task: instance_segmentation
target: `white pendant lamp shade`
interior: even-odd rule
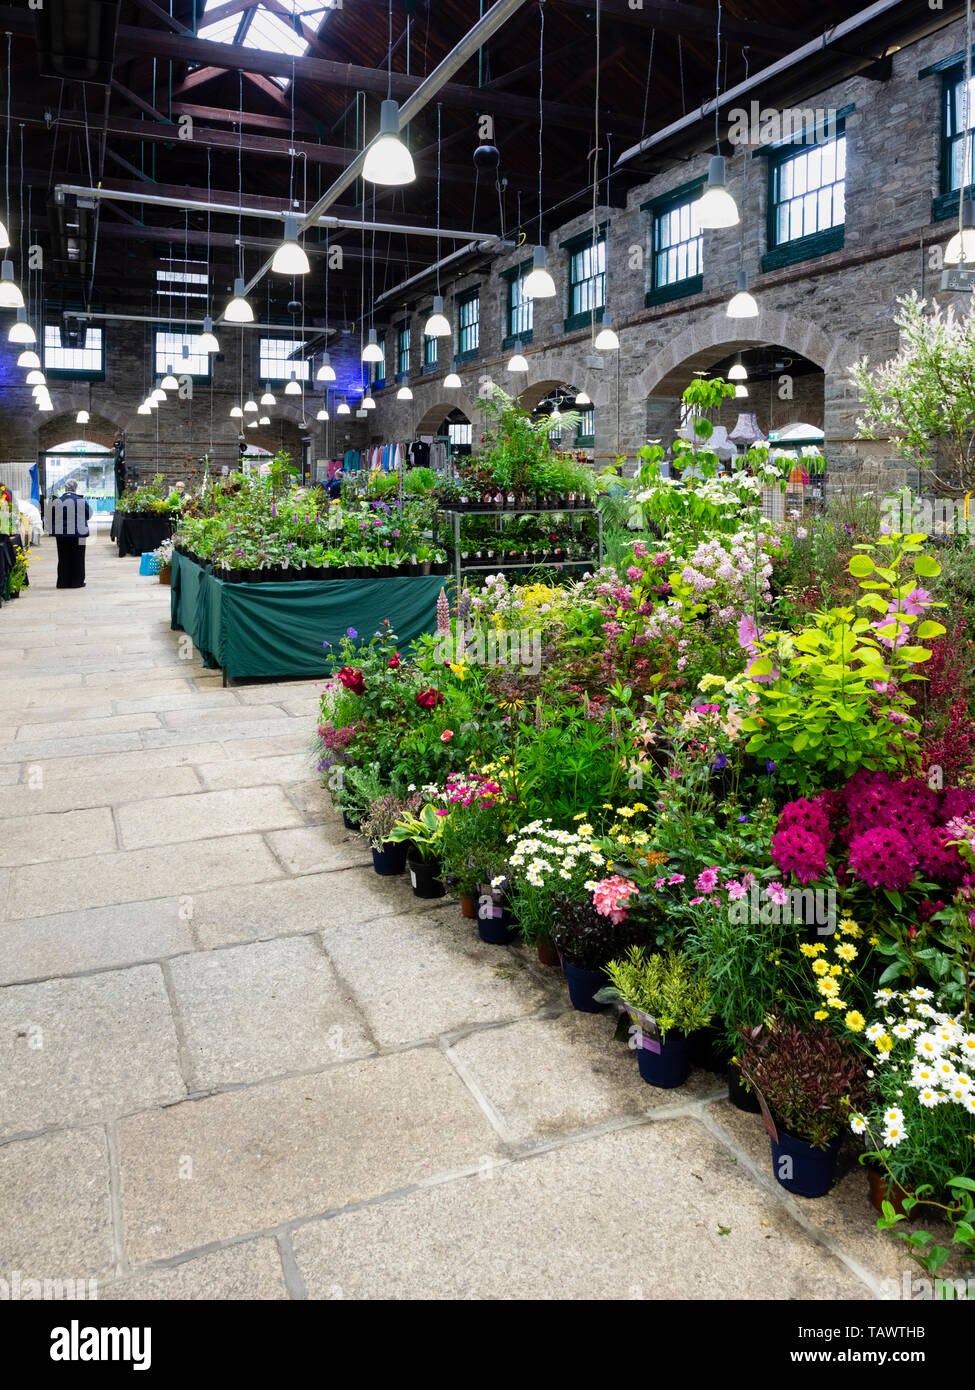
[[[265,391],[260,400],[260,405],[271,406],[276,405],[276,399],[270,389],[270,384],[266,382]]]
[[[249,420],[247,423],[247,428],[258,428],[258,420]]]
[[[234,323],[242,323],[253,322],[254,317],[252,309],[245,296],[243,278],[239,277],[234,280],[233,295],[224,312],[224,317],[226,321]]]
[[[347,415],[351,413],[350,408],[347,403],[347,401],[343,399],[338,405],[336,413],[340,415]]]
[[[271,422],[270,417],[264,414],[259,417],[259,425],[263,427],[270,426]]]
[[[35,384],[32,389],[32,396],[35,400],[40,396],[48,395],[48,388],[43,384]]]
[[[88,411],[84,409],[78,411],[76,418],[76,422],[83,425],[89,423],[90,419],[90,415]]]
[[[25,307],[17,310],[16,320],[11,326],[8,333],[8,339],[11,343],[33,345],[36,341],[36,336],[33,329],[27,320]]]
[[[610,314],[607,310],[604,314],[600,331],[596,337],[594,346],[597,350],[604,351],[618,350],[620,345],[618,336],[613,328]]]
[[[744,381],[748,379],[747,370],[739,358],[739,361],[732,365],[728,373],[727,381]]]
[[[376,403],[370,394],[366,394],[360,401],[360,408],[364,410],[372,410],[376,408]]]
[[[178,380],[173,374],[173,370],[171,365],[167,365],[167,372],[160,384],[162,391],[178,390],[179,386]]]
[[[462,380],[453,368],[445,377],[443,385],[447,389],[460,389],[462,386]]]
[[[239,419],[243,419],[243,411],[239,404],[235,403],[229,412],[230,418]]]
[[[528,363],[522,352],[522,345],[520,340],[516,340],[514,344],[514,352],[507,365],[508,372],[526,372],[529,370]]]
[[[328,352],[322,354],[322,361],[315,378],[319,381],[334,381],[336,378],[334,369],[331,366]]]
[[[18,367],[30,369],[35,368],[39,369],[41,364],[38,354],[32,350],[28,349],[18,355],[17,364]]]
[[[400,378],[401,382],[400,388],[397,392],[396,400],[413,400],[413,392],[409,386],[407,377],[404,376]]]
[[[737,225],[740,219],[737,204],[727,189],[726,160],[717,154],[710,161],[707,183],[702,197],[692,205],[692,225],[695,230],[724,228]]]
[[[381,103],[380,132],[368,148],[362,171],[363,178],[369,182],[386,186],[398,186],[413,182],[416,178],[412,157],[399,135],[399,108],[396,100],[388,99]]]
[[[272,262],[272,269],[275,273],[292,276],[309,274],[310,268],[308,258],[298,239],[298,222],[297,217],[290,215],[284,218],[284,238],[274,255]]]
[[[137,412],[138,415],[151,415],[151,408],[145,401],[139,405]]]
[[[301,387],[296,378],[296,373],[292,371],[291,378],[286,384],[284,394],[293,396],[302,394]]]
[[[154,395],[150,395],[145,402],[151,411],[158,410],[159,404],[158,400],[156,400]]]
[[[315,418],[319,421],[329,421],[329,415],[327,410],[323,408],[318,411]]]
[[[961,231],[956,231],[949,241],[944,253],[944,264],[954,266],[964,263],[967,267],[975,269],[975,200],[965,199],[962,206]]]
[[[533,267],[526,278],[523,287],[523,293],[526,298],[530,299],[554,297],[556,293],[555,284],[546,266],[546,252],[544,246],[535,246],[533,253]]]
[[[158,405],[166,402],[166,392],[162,390],[160,386],[157,386],[151,394],[150,399],[155,401]]]
[[[37,369],[29,371],[26,380],[26,384],[32,386],[45,384],[46,379],[43,372]]]
[[[219,343],[213,332],[213,323],[212,319],[209,315],[204,318],[203,331],[198,344],[199,350],[209,353],[219,353]]]
[[[748,289],[748,275],[742,271],[738,275],[737,291],[729,303],[726,311],[728,318],[750,318],[757,317],[759,313],[758,303]]]
[[[248,399],[244,404],[243,409],[245,413],[254,414],[258,414],[258,404],[252,399]]]
[[[47,413],[53,411],[54,408],[49,396],[38,400],[38,410],[43,413]]]
[[[591,399],[584,390],[577,393],[575,400],[575,406],[587,406],[592,404]]]
[[[749,394],[748,388],[742,383],[738,383],[735,388],[735,398],[740,399],[747,398]]]
[[[370,328],[367,343],[362,349],[361,358],[362,362],[379,363],[383,362],[383,353],[378,344],[377,337],[377,331]]]
[[[12,262],[5,258],[0,264],[0,308],[10,308],[19,309],[24,307],[24,298],[14,279],[14,270]]]
[[[0,218],[0,250],[6,250],[10,245],[9,236],[4,222]]]
[[[424,329],[425,336],[430,337],[452,336],[452,328],[444,313],[444,303],[443,296],[434,296],[431,316],[427,319]]]

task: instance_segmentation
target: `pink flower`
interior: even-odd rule
[[[734,880],[730,880],[725,885],[729,898],[733,900],[738,900],[745,897],[747,890],[742,882]]]
[[[715,865],[704,870],[700,873],[695,881],[695,888],[701,893],[710,893],[718,886],[719,876],[719,868]]]
[[[880,887],[896,890],[906,889],[912,880],[920,858],[911,841],[897,830],[876,828],[854,836],[850,844],[848,867],[854,877],[874,888]]]
[[[642,559],[646,557],[647,553],[646,549],[642,542],[636,541],[634,544],[633,550],[635,558]]]
[[[784,905],[788,899],[788,895],[786,890],[781,882],[773,882],[765,889],[765,894],[773,902],[779,905]]]
[[[681,874],[673,874],[668,880],[668,885],[676,885],[685,882],[685,876]]]
[[[452,740],[454,732],[446,728],[441,735],[441,741],[446,744]]]
[[[631,566],[627,569],[626,574],[627,578],[633,583],[639,582],[643,578],[642,571],[636,566]]]
[[[702,903],[706,899],[702,896],[696,896],[689,900],[689,906],[694,906]]]
[[[609,917],[614,924],[618,924],[626,918],[629,901],[636,890],[632,882],[620,875],[613,875],[596,883],[593,895],[593,901],[596,911],[601,915]]]

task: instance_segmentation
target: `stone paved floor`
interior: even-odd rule
[[[101,539],[90,543],[86,589],[56,592],[51,541],[36,556],[30,593],[0,612],[0,791],[0,1277],[97,1278],[101,1298],[876,1298],[904,1263],[875,1231],[862,1173],[850,1169],[828,1201],[791,1200],[771,1179],[767,1139],[759,1120],[731,1109],[716,1078],[698,1072],[678,1095],[645,1087],[609,1019],[574,1013],[558,977],[521,950],[483,946],[455,904],[422,905],[401,880],[378,880],[316,783],[309,751],[317,703],[314,682],[224,688],[169,627],[169,592]]]

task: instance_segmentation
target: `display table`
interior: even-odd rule
[[[110,534],[111,540],[117,542],[119,556],[140,556],[145,552],[154,550],[172,535],[178,518],[178,514],[168,513],[136,512],[128,513],[116,511],[113,517]]]
[[[208,668],[223,668],[225,681],[246,677],[303,678],[328,674],[340,643],[351,626],[364,640],[372,637],[387,617],[404,653],[418,636],[436,631],[436,603],[445,581],[443,576],[353,580],[323,580],[235,584],[216,579],[209,569],[174,551],[171,580],[171,627],[189,634]]]

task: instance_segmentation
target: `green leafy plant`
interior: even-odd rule
[[[428,803],[417,813],[407,810],[400,815],[386,837],[393,843],[409,843],[416,849],[416,858],[429,862],[436,861],[440,856],[442,845],[446,811]]]
[[[605,969],[618,998],[624,1003],[654,1019],[663,1042],[668,1032],[688,1034],[708,1026],[711,1019],[708,981],[697,971],[689,957],[675,948],[649,955],[643,946],[633,945],[625,957],[607,962]]]
[[[773,1017],[767,1024],[741,1030],[743,1042],[738,1061],[742,1074],[766,1101],[774,1121],[795,1137],[817,1148],[827,1148],[848,1124],[851,1112],[863,1104],[869,1086],[863,1054],[834,1036],[826,1027],[814,1024],[802,1026]]]

